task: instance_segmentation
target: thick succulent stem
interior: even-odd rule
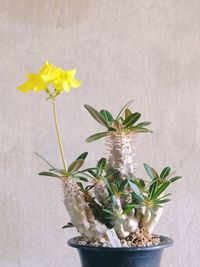
[[[64,203],[67,210],[71,218],[72,223],[77,229],[80,234],[89,240],[99,240],[104,237],[107,229],[105,225],[101,224],[100,222],[96,220],[88,204],[85,199],[84,193],[80,191],[80,189],[76,182],[75,182],[73,178],[69,177],[71,178],[66,178],[63,180],[64,188]]]
[[[142,213],[141,219],[140,221],[142,225],[146,225],[146,229],[147,228],[149,233],[151,234],[156,226],[162,214],[162,207],[156,207],[150,210],[146,207],[146,209],[144,206]]]
[[[130,214],[129,215],[123,214],[122,203],[121,199],[117,197],[115,197],[115,204],[111,203],[111,201],[109,201],[109,194],[104,181],[100,180],[95,184],[94,189],[94,193],[96,198],[102,205],[104,207],[108,209],[112,209],[118,217],[124,221],[124,223],[123,224],[118,221],[120,220],[115,219],[111,222],[117,234],[120,238],[126,238],[129,234],[130,233],[136,230],[138,226],[138,221],[136,217],[135,216],[134,211]]]
[[[133,142],[134,144],[133,134],[124,132],[125,131],[117,131],[119,132],[114,132],[109,135],[107,139],[106,146],[109,152],[108,167],[116,169],[120,171],[122,178],[124,177],[122,176],[131,176],[135,174],[134,169],[135,167],[133,163],[133,159],[134,153],[133,148],[134,150]]]

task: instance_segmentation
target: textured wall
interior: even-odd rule
[[[58,181],[50,178],[36,176],[38,172],[45,169],[46,165],[33,155],[34,151],[46,156],[50,161],[58,165],[61,163],[56,142],[50,103],[45,101],[45,95],[35,94],[23,95],[15,89],[24,79],[25,70],[36,71],[46,58],[59,66],[78,69],[78,75],[84,82],[83,88],[75,90],[70,94],[64,94],[58,99],[60,121],[67,157],[70,161],[81,152],[86,150],[90,152],[88,164],[94,163],[104,152],[102,141],[87,145],[83,142],[85,138],[101,128],[89,116],[82,106],[85,103],[110,109],[115,113],[128,100],[135,99],[134,108],[142,112],[145,118],[153,122],[152,127],[154,134],[140,136],[138,148],[138,173],[142,173],[142,163],[147,162],[158,168],[169,165],[176,169],[178,174],[182,174],[184,179],[172,187],[173,201],[166,205],[163,216],[157,229],[158,233],[170,236],[176,241],[174,247],[166,251],[163,258],[162,267],[200,267],[198,252],[200,227],[199,200],[200,179],[199,175],[200,153],[200,77],[200,0],[54,0],[48,1],[40,0],[1,0],[0,19],[0,59],[0,90],[1,94],[0,115],[0,253],[0,267],[7,267],[76,267],[80,266],[77,253],[66,245],[66,240],[77,232],[60,228],[69,220],[62,202],[62,192]]]

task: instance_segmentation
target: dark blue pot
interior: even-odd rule
[[[82,245],[77,244],[76,241],[78,237],[72,238],[68,241],[69,246],[77,248],[80,256],[81,262],[82,267],[160,267],[160,262],[163,249],[172,246],[173,240],[169,238],[164,236],[160,236],[162,242],[159,245],[146,247],[119,248],[97,247],[88,246]]]

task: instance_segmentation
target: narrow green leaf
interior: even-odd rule
[[[66,171],[63,169],[59,170],[59,169],[52,168],[48,170],[51,172],[55,172],[58,173],[62,175],[66,175]]]
[[[154,200],[155,204],[161,205],[159,204],[163,204],[170,201],[172,199],[164,199],[160,200],[155,200],[155,202]]]
[[[143,207],[140,205],[130,204],[126,206],[125,207],[123,211],[124,214],[128,214],[134,209],[135,209]]]
[[[89,137],[85,140],[88,144],[89,143],[104,137],[109,134],[107,133],[109,132],[100,132],[102,133],[97,133]]]
[[[133,102],[133,100],[130,101],[122,108],[117,117],[117,120],[121,115],[122,117],[125,111]]]
[[[104,170],[107,164],[107,162],[106,158],[102,158],[98,161],[97,166],[97,168],[102,169]]]
[[[98,176],[97,175],[97,173],[96,172],[92,170],[88,170],[89,173],[94,177]]]
[[[75,226],[71,223],[67,223],[69,224],[63,226],[62,229],[74,227]]]
[[[171,170],[171,168],[169,167],[165,167],[162,171],[160,175],[161,180],[162,179],[166,178],[169,174]]]
[[[103,209],[104,212],[109,214],[113,216],[115,216],[115,215],[112,211],[107,209]]]
[[[98,122],[104,126],[109,127],[108,123],[107,122],[103,116],[95,109],[92,107],[88,105],[84,105],[84,106],[94,119]]]
[[[141,114],[137,112],[132,114],[124,120],[123,125],[125,125],[126,129],[127,128],[131,126],[138,120],[139,120],[139,119],[141,116]]]
[[[130,126],[132,127],[125,128],[125,130],[130,131],[136,133],[143,133],[152,132],[152,131],[146,128],[144,128],[136,126]]]
[[[148,164],[144,163],[144,167],[147,173],[151,179],[154,179],[155,177],[155,175],[152,169]]]
[[[145,122],[142,122],[136,125],[136,126],[141,127],[147,126],[151,124],[151,122],[147,122],[149,121]]]
[[[60,176],[54,173],[50,172],[41,172],[37,175],[47,176],[51,177],[62,178]]]
[[[132,114],[131,110],[127,108],[126,110],[125,108],[125,119],[126,119]]]
[[[158,198],[158,200],[160,200],[169,196],[173,194],[171,193],[169,193],[165,195]]]
[[[104,177],[105,178],[107,178],[112,175],[119,173],[119,170],[112,170],[108,172]]]
[[[143,202],[144,198],[142,194],[142,193],[139,188],[134,182],[135,181],[130,180],[128,181],[130,186],[133,191],[137,196],[138,198],[139,196],[139,200],[140,198]]]
[[[181,176],[178,176],[171,178],[169,181],[172,183],[182,178]]]
[[[119,187],[118,191],[121,192],[123,191],[128,182],[128,180],[126,179],[123,181],[122,181]]]
[[[153,173],[155,178],[158,179],[159,179],[159,176],[157,172],[154,168],[151,167]]]
[[[75,178],[82,181],[87,182],[88,182],[88,179],[86,177],[82,176],[77,176],[76,174]]]
[[[52,168],[53,168],[55,167],[44,158],[44,157],[39,154],[35,152],[33,153],[36,155],[44,161]]]
[[[78,159],[76,160],[70,164],[69,168],[68,166],[68,171],[70,172],[74,172],[79,170],[82,166],[84,164],[84,160],[80,159]]]
[[[78,161],[80,159],[85,160],[88,154],[88,152],[85,152],[81,154],[77,159]]]
[[[87,168],[83,170],[76,172],[78,173],[82,173],[86,172],[90,170],[94,170],[95,171],[100,170],[96,167],[91,167],[93,168]]]
[[[159,196],[160,196],[161,193],[165,191],[168,186],[170,185],[170,181],[167,181],[165,182],[159,186],[159,187],[154,194],[153,198],[151,199],[155,199]]]
[[[148,195],[150,200],[153,198],[156,190],[157,184],[157,182],[155,182],[150,186],[149,190],[149,194]]]
[[[120,131],[124,128],[123,127],[120,121],[119,120],[115,120],[113,121],[114,127],[117,127],[115,128]]]
[[[77,182],[77,184],[82,192],[86,191],[85,190],[81,182]]]
[[[109,111],[105,110],[101,110],[100,113],[104,118],[107,122],[108,125],[110,121],[111,123],[113,121],[113,117],[111,113]]]
[[[117,191],[118,193],[118,188],[117,187],[114,183],[110,183],[110,187],[114,195],[116,195]]]
[[[139,179],[139,184],[140,184],[142,188],[145,188],[145,181],[143,179]]]

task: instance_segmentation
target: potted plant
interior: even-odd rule
[[[54,177],[60,180],[64,191],[64,203],[72,221],[62,228],[75,227],[80,235],[67,241],[69,245],[78,249],[83,267],[96,267],[101,266],[108,267],[159,267],[163,249],[172,245],[173,241],[169,237],[154,235],[152,233],[162,214],[163,205],[169,201],[170,193],[165,193],[167,188],[174,182],[180,179],[180,176],[175,176],[170,167],[165,167],[161,172],[157,172],[154,168],[145,163],[144,167],[149,179],[137,176],[134,165],[135,139],[139,133],[150,133],[149,127],[150,121],[139,122],[142,115],[138,112],[132,112],[130,108],[132,101],[128,102],[115,118],[108,110],[103,109],[99,111],[89,105],[85,105],[86,109],[95,120],[105,128],[103,132],[94,134],[87,138],[85,142],[92,142],[102,138],[106,139],[105,148],[108,152],[108,158],[102,158],[98,160],[96,165],[89,168],[83,168],[88,153],[84,152],[68,165],[66,162],[59,130],[56,109],[56,99],[63,92],[80,86],[81,82],[75,79],[76,69],[66,71],[53,65],[46,61],[39,73],[27,75],[27,81],[17,88],[22,92],[37,91],[45,91],[48,95],[47,100],[51,100],[56,131],[63,167],[58,169],[37,153],[49,166],[48,171],[40,172],[39,175]]]

